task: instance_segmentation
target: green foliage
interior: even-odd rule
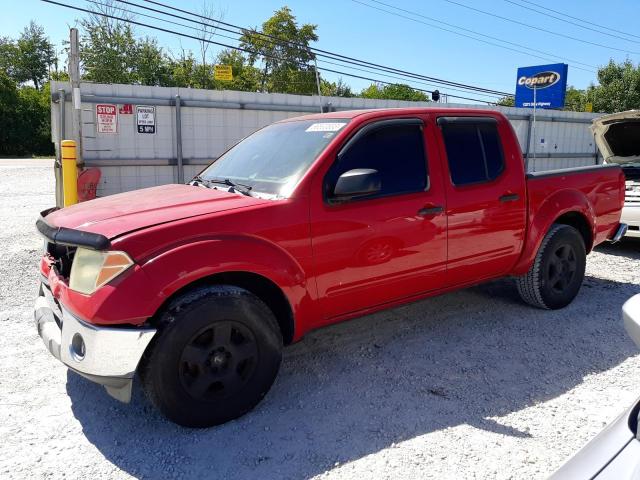
[[[565,103],[565,110],[583,112],[586,108],[587,98],[587,94],[585,90],[579,90],[572,86],[568,86],[566,90]]]
[[[50,95],[48,83],[39,90],[29,86],[18,88],[14,80],[0,70],[0,156],[20,156],[33,154],[48,155],[53,153],[53,145],[50,138]]]
[[[169,86],[196,88],[196,73],[197,63],[192,52],[183,50],[178,58],[170,59],[168,67],[170,72],[170,79]]]
[[[53,146],[50,139],[50,98],[48,82],[49,69],[54,59],[54,48],[46,37],[43,29],[32,21],[23,31],[17,40],[6,38],[0,38],[0,156],[12,156],[34,154],[45,155],[53,153]]]
[[[54,153],[54,147],[51,141],[50,131],[51,127],[50,122],[50,94],[49,83],[46,83],[41,90],[37,90],[31,87],[24,87],[19,90],[19,105],[18,116],[21,120],[20,124],[21,128],[20,144],[23,148],[23,154],[50,155]]]
[[[342,78],[339,78],[337,82],[330,82],[325,80],[321,80],[321,92],[323,96],[347,97],[347,98],[356,96],[352,91],[350,86],[343,82]]]
[[[19,38],[15,41],[6,37],[0,38],[0,69],[7,74],[9,78],[18,84],[23,84],[30,81],[35,88],[39,89],[48,77],[49,69],[55,60],[54,48],[45,35],[42,27],[31,21],[29,25],[25,27]]]
[[[258,91],[260,87],[260,71],[252,65],[249,62],[241,52],[234,50],[222,50],[216,58],[216,64],[223,65],[232,65],[233,81],[226,81],[214,80],[213,84],[213,88],[218,89],[224,89],[246,91]]]
[[[429,101],[428,96],[423,92],[416,90],[405,84],[390,84],[386,85],[372,84],[361,92],[360,96],[364,98],[377,99],[397,100],[416,101],[420,101],[424,102]]]
[[[504,96],[497,101],[496,104],[500,106],[504,106],[511,107],[515,106],[515,98],[512,96]]]
[[[171,72],[170,65],[167,58],[162,49],[158,47],[156,39],[151,39],[147,37],[136,42],[134,64],[133,72],[136,82],[143,85],[166,86],[170,84]]]
[[[98,83],[118,83],[125,84],[136,83],[136,74],[135,69],[138,56],[138,46],[131,25],[123,22],[117,22],[97,15],[81,20],[83,31],[81,41],[80,58],[82,63],[84,79]]]
[[[241,47],[250,50],[248,57],[249,65],[261,64],[260,90],[264,91],[301,94],[312,94],[317,91],[316,83],[315,70],[312,63],[316,58],[311,51],[308,43],[319,40],[316,31],[317,25],[306,24],[299,27],[294,16],[288,7],[283,7],[275,12],[273,16],[263,23],[260,30],[245,31],[241,38]],[[261,33],[275,37],[283,41],[277,41],[258,34]]]
[[[0,72],[4,72],[4,75],[15,82],[16,82],[18,65],[19,53],[16,42],[7,37],[0,37]]]
[[[53,62],[55,54],[53,46],[45,35],[43,28],[32,21],[25,28],[17,41],[17,51],[18,55],[16,63],[16,80],[20,83],[31,81],[36,89],[40,88],[43,82],[48,76],[49,69]]]
[[[594,111],[610,113],[640,108],[640,65],[635,65],[629,59],[617,65],[612,59],[606,66],[602,67],[598,70],[598,75],[599,85],[590,90],[590,95],[593,95]]]
[[[4,69],[0,71],[0,156],[14,155],[15,143],[15,138],[17,133],[18,127],[16,123],[16,116],[18,100],[18,90],[14,81],[7,75]]]

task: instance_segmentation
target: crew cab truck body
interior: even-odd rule
[[[619,220],[624,197],[624,176],[618,166],[584,168],[526,175],[518,140],[506,118],[497,112],[472,109],[397,109],[344,112],[300,117],[268,126],[235,145],[187,185],[167,185],[106,197],[59,210],[44,211],[36,226],[46,239],[41,265],[42,281],[35,314],[39,332],[51,352],[72,370],[106,386],[110,394],[126,402],[130,398],[132,377],[138,372],[149,398],[169,419],[187,426],[210,426],[236,417],[254,407],[270,388],[279,368],[282,345],[299,340],[309,330],[385,308],[505,276],[515,276],[523,300],[542,308],[561,308],[573,300],[583,280],[586,252],[607,239],[617,240],[625,231]]]

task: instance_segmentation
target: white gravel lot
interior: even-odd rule
[[[68,371],[48,354],[37,335],[31,315],[37,280],[37,263],[42,244],[33,227],[38,212],[54,203],[52,173],[49,162],[0,162],[0,244],[5,255],[0,265],[0,364],[0,477],[5,478],[284,478],[397,479],[420,478],[544,478],[640,396],[640,355],[621,327],[620,308],[625,300],[640,290],[640,242],[626,241],[617,246],[603,246],[589,256],[585,284],[574,304],[561,311],[540,311],[521,304],[514,286],[506,280],[431,299],[317,331],[286,350],[281,372],[270,394],[251,414],[220,427],[206,430],[185,430],[164,420],[150,407],[138,387],[131,405],[121,404],[107,396],[103,389]]]

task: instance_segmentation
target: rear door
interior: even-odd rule
[[[526,194],[523,161],[515,142],[504,141],[514,139],[514,134],[508,122],[500,117],[478,117],[468,116],[448,117],[442,116],[436,120],[441,133],[440,138],[441,151],[448,171],[445,187],[447,202],[448,236],[447,285],[460,285],[508,273],[519,257],[524,236],[526,217]]]
[[[423,118],[378,120],[363,126],[341,147],[342,151],[314,181],[311,204],[311,224],[313,251],[319,299],[326,320],[438,288],[443,286],[446,257],[446,217],[444,211],[445,194],[442,182],[442,173],[433,131],[426,131]],[[331,197],[336,180],[340,175],[354,169],[376,169],[381,177],[382,189],[379,193],[343,203],[332,202]]]

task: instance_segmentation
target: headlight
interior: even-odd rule
[[[99,251],[91,250],[79,247],[76,251],[71,270],[69,286],[72,290],[86,294],[90,294],[122,273],[130,267],[133,263],[132,259],[124,252],[120,251]]]

